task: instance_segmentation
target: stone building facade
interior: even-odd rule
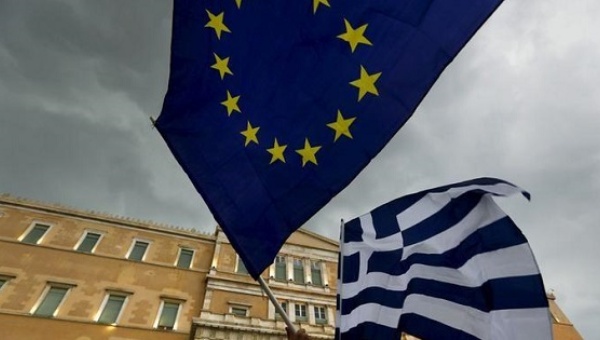
[[[333,339],[334,333],[338,243],[310,232],[300,230],[292,235],[288,241],[282,248],[273,265],[261,275],[287,313],[291,321],[302,326],[314,339]],[[248,275],[242,263],[224,234],[219,229],[216,236],[216,245],[210,271],[206,281],[206,293],[201,314],[192,319],[196,328],[193,332],[196,340],[223,339],[285,339],[285,324],[276,312],[274,305],[270,302],[257,283]]]
[[[145,223],[49,205],[43,205],[3,196],[0,200],[0,322],[0,339],[75,339],[79,340],[110,339],[187,339],[193,318],[200,314],[205,293],[205,281],[214,249],[214,237],[189,231],[164,228]]]
[[[213,234],[202,234],[195,231],[31,201],[2,195],[0,199],[0,340],[62,339],[67,340],[151,340],[155,339],[178,340],[273,340],[285,339],[285,325],[257,283],[251,278],[223,232],[218,227]],[[289,238],[273,263],[262,275],[294,323],[303,328],[315,339],[334,339],[334,325],[338,242],[301,229]],[[554,339],[575,340],[581,337],[550,295],[550,307],[554,322]]]

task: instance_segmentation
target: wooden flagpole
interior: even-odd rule
[[[276,310],[280,315],[283,319],[286,324],[287,328],[293,333],[297,332],[296,331],[294,326],[288,316],[279,303],[268,286],[264,280],[260,275],[257,280],[263,290],[267,295],[271,301],[274,305]]]
[[[287,314],[283,309],[262,277],[263,276],[259,276],[257,280],[261,287],[275,307],[276,310],[280,315],[286,324],[287,328],[294,334],[296,330]],[[344,226],[344,220],[341,218],[340,235],[341,242],[340,247],[340,260],[338,264],[340,267],[340,283],[343,271],[342,261],[343,255],[341,248],[343,244],[344,240],[344,234],[343,230]],[[340,315],[341,313],[341,298],[340,300]],[[339,291],[341,288],[341,283],[338,288]]]

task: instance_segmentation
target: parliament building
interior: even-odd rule
[[[224,233],[218,228],[211,234],[56,205],[40,203],[1,194],[0,199],[0,339],[5,340],[159,340],[276,340],[285,339],[285,324],[258,284],[249,275]],[[337,278],[338,242],[300,228],[288,240],[272,264],[262,275],[294,324],[306,330],[313,339],[333,339],[335,331],[335,304]],[[553,295],[548,295],[553,322],[554,340],[574,340],[582,338],[558,306]]]

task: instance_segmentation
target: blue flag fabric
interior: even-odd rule
[[[551,324],[546,295],[538,267],[526,239],[516,225],[495,203],[491,196],[504,196],[521,192],[529,199],[529,194],[505,181],[489,178],[480,178],[402,197],[377,208],[369,213],[346,223],[342,231],[340,273],[338,288],[338,315],[337,332],[341,339],[399,339],[400,331],[425,339],[533,339],[552,340]]]
[[[161,114],[155,124],[167,144],[243,260],[250,274],[256,278],[271,262],[288,236],[310,218],[334,196],[351,182],[409,118],[444,69],[502,1],[498,0],[380,0],[358,1],[336,0],[203,0],[174,0],[174,6],[169,87]]]

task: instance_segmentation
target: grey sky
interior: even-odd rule
[[[559,303],[585,338],[600,338],[600,290],[595,286],[599,279],[600,163],[600,23],[600,1],[514,0],[505,2],[444,73],[409,122],[355,181],[306,224],[309,229],[335,239],[339,236],[339,219],[350,219],[404,194],[475,177],[490,176],[509,180],[532,193],[532,202],[516,197],[498,200],[530,240],[548,289],[554,289]],[[0,0],[0,192],[39,200],[210,231],[216,226],[206,207],[148,119],[159,114],[167,84],[172,2],[165,0],[92,0],[68,1]]]

